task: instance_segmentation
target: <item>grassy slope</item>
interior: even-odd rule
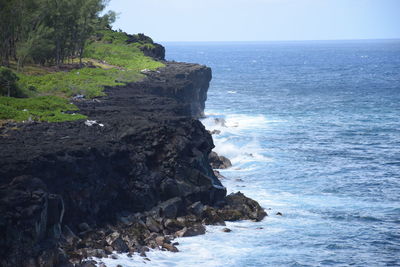
[[[69,104],[68,98],[74,95],[79,94],[85,95],[87,99],[104,95],[104,86],[111,86],[122,85],[128,82],[133,82],[141,79],[144,75],[139,72],[144,69],[155,69],[163,66],[163,64],[145,56],[140,50],[139,46],[147,46],[152,47],[152,43],[136,43],[126,44],[128,37],[125,33],[107,31],[102,31],[96,41],[91,42],[86,48],[84,62],[91,63],[94,67],[86,67],[65,72],[63,71],[53,72],[37,66],[30,66],[25,68],[24,72],[18,73],[19,79],[19,86],[30,98],[14,98],[0,97],[0,120],[9,120],[22,121],[30,119],[38,121],[46,121],[53,122],[82,119],[86,117],[79,114],[69,114],[62,112],[77,110],[76,106]]]

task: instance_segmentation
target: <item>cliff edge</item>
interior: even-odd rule
[[[73,101],[89,119],[59,123],[16,123],[0,128],[0,142],[2,151],[0,158],[0,266],[72,266],[82,264],[84,258],[108,252],[107,247],[121,252],[136,251],[149,244],[149,237],[153,232],[165,236],[187,229],[198,229],[197,223],[205,219],[222,223],[226,219],[262,219],[265,215],[258,204],[244,200],[249,210],[238,211],[237,196],[230,200],[226,198],[226,190],[214,174],[207,158],[214,146],[211,136],[197,119],[202,117],[211,75],[211,68],[194,64],[165,62],[165,67],[155,71],[143,70],[147,77],[139,82],[106,89],[106,96],[90,100],[80,99]],[[192,222],[187,218],[179,223],[176,218],[191,215],[198,215]],[[160,246],[168,247],[169,242],[164,240]],[[126,234],[128,226],[133,228]],[[254,212],[253,217],[245,215]],[[122,219],[126,223],[120,225]]]

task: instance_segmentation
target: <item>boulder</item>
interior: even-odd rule
[[[112,233],[107,236],[106,236],[105,240],[107,243],[107,244],[111,246],[116,239],[120,237],[120,233],[116,232],[114,232]]]
[[[224,219],[218,214],[218,210],[210,206],[206,205],[203,209],[202,214],[203,223],[204,223],[208,225],[225,225]]]
[[[148,229],[152,232],[156,232],[157,233],[161,231],[162,229],[162,227],[154,218],[149,216],[149,217],[146,218],[146,225]]]
[[[125,242],[121,237],[119,237],[113,241],[111,245],[115,251],[119,252],[120,253],[128,252],[129,250],[129,248]]]
[[[106,252],[102,249],[96,249],[88,248],[87,250],[86,248],[86,253],[87,257],[92,257],[103,258],[107,258],[107,256]]]
[[[176,232],[176,236],[179,237],[187,237],[200,235],[205,234],[205,228],[202,224],[198,223],[199,224],[194,224],[193,226],[185,227],[181,230]]]
[[[181,229],[186,225],[180,221],[179,221],[175,219],[167,219],[164,224],[165,228],[166,228],[172,231],[176,231]]]
[[[181,198],[179,197],[175,197],[163,202],[156,207],[155,210],[156,208],[159,212],[160,217],[167,218],[176,218],[179,212],[183,211],[182,210],[183,203]]]
[[[222,132],[219,130],[214,130],[209,133],[212,135],[218,135]]]
[[[162,247],[171,252],[179,252],[178,247],[177,249],[174,245],[166,243],[165,243],[161,245],[163,246]]]
[[[208,159],[210,164],[213,169],[224,169],[228,168],[232,166],[231,161],[227,158],[223,156],[219,156],[216,152],[212,151],[209,155]]]
[[[227,221],[246,220],[261,221],[267,214],[264,209],[260,206],[258,202],[247,197],[240,192],[230,194],[226,198],[226,203],[224,207],[220,208],[217,212],[220,217],[224,220]]]

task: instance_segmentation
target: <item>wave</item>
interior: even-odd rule
[[[273,159],[265,155],[266,149],[263,148],[259,142],[259,136],[258,131],[262,128],[267,128],[270,121],[266,119],[264,115],[257,115],[233,114],[223,115],[216,113],[208,113],[206,118],[201,121],[209,131],[216,133],[213,137],[215,146],[214,151],[221,155],[228,157],[231,161],[233,165],[233,169],[240,170],[252,168],[248,163],[254,163],[269,162]]]

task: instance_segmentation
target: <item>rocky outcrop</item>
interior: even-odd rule
[[[105,257],[115,251],[145,253],[146,247],[158,247],[172,251],[178,251],[171,241],[174,236],[186,236],[205,233],[202,223],[221,223],[227,219],[261,219],[260,208],[246,199],[240,206],[234,198],[226,197],[226,190],[214,174],[209,162],[209,154],[214,146],[211,136],[197,119],[202,116],[208,87],[211,77],[211,71],[208,67],[192,64],[167,62],[165,68],[147,73],[147,78],[140,82],[106,89],[107,96],[92,100],[75,100],[82,113],[98,123],[83,122],[9,124],[0,129],[0,142],[2,149],[0,156],[0,266],[61,266],[72,260],[74,264],[80,264],[83,259],[89,256]],[[232,213],[237,207],[239,213]]]
[[[212,151],[209,155],[209,160],[210,164],[213,169],[224,169],[228,168],[232,166],[232,164],[230,160],[224,156],[219,156],[216,152]]]
[[[59,249],[58,251],[58,241],[61,237],[61,223],[63,218],[64,210],[63,200],[59,195],[49,194],[46,185],[39,179],[28,176],[15,177],[9,185],[0,187],[0,209],[1,213],[0,226],[0,266],[24,266],[28,265],[33,266],[37,265],[42,266],[55,266],[60,264],[67,259]]]
[[[150,79],[152,85],[148,88],[151,93],[161,96],[172,97],[180,103],[185,111],[185,114],[195,118],[199,118],[204,116],[205,103],[207,99],[207,93],[210,81],[212,77],[211,69],[207,67],[194,64],[170,62],[165,62],[167,67],[159,70],[160,71],[153,71],[147,72],[148,79],[136,85],[139,87],[145,87]]]
[[[148,212],[131,214],[128,213],[122,214],[118,217],[118,222],[112,226],[108,225],[89,232],[82,236],[78,243],[69,242],[63,243],[63,249],[68,253],[71,260],[75,263],[81,262],[83,258],[90,257],[113,257],[114,251],[119,252],[136,253],[146,256],[146,253],[149,248],[178,252],[177,243],[172,241],[176,237],[187,237],[205,234],[206,230],[204,224],[221,225],[225,225],[225,221],[230,220],[247,220],[260,221],[267,215],[257,202],[246,197],[241,192],[230,195],[218,205],[214,206],[205,205],[201,202],[196,202],[185,207],[185,202],[180,198],[176,198],[158,205]],[[81,247],[76,251],[75,247]],[[230,232],[228,228],[225,232]]]
[[[139,47],[143,53],[147,56],[154,58],[158,60],[165,60],[165,48],[161,45],[153,42],[153,40],[149,37],[141,33],[134,35],[129,35],[128,33],[128,38],[127,43],[132,43],[141,44]]]

